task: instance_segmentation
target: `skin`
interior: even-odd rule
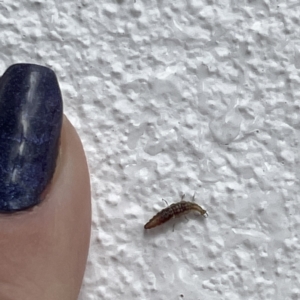
[[[0,214],[0,300],[14,300],[18,299],[27,300],[73,300],[77,299],[82,281],[85,268],[89,245],[91,222],[90,185],[87,165],[81,142],[73,126],[65,117],[63,123],[60,150],[55,173],[52,181],[44,193],[44,200],[37,206],[29,210],[12,214]]]

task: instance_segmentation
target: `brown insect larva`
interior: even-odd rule
[[[193,202],[190,202],[181,200],[180,202],[174,203],[159,212],[144,225],[144,229],[149,229],[160,225],[175,217],[179,217],[191,211],[196,211],[203,215],[207,214],[207,212],[197,204]],[[182,198],[183,199],[184,195]]]

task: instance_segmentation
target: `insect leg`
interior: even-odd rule
[[[194,192],[194,194],[192,198],[192,201],[195,202],[195,198],[196,192]]]
[[[168,207],[168,202],[164,199],[162,199],[167,205]]]
[[[181,201],[184,201],[185,194],[182,194],[181,199]]]

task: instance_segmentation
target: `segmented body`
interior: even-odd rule
[[[174,203],[159,212],[144,225],[144,229],[149,229],[160,225],[175,217],[179,217],[191,211],[196,211],[203,215],[207,214],[206,211],[197,204],[193,202],[183,201],[179,201],[181,202]]]

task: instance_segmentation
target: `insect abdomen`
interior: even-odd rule
[[[158,213],[145,224],[144,227],[145,229],[149,229],[155,227],[164,223],[171,219],[175,215],[170,211],[169,207],[164,209]]]

